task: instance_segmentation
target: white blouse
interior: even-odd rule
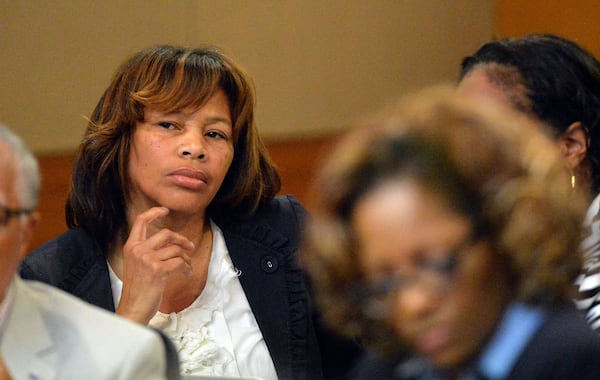
[[[277,376],[273,362],[238,278],[242,273],[233,266],[220,228],[210,220],[213,236],[213,242],[206,286],[198,298],[189,306],[180,312],[167,314],[159,312],[150,320],[149,326],[162,330],[172,340],[178,350],[181,373],[185,375],[209,375],[243,377],[255,376],[267,380],[276,380]],[[122,282],[109,265],[109,270],[114,302],[117,306],[122,292]]]

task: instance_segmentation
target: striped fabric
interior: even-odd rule
[[[584,223],[583,240],[580,247],[583,255],[583,271],[578,277],[575,282],[579,292],[579,298],[575,302],[578,308],[586,313],[586,317],[588,322],[593,329],[600,332],[600,195],[598,195],[589,207]]]

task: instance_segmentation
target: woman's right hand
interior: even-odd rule
[[[137,216],[131,229],[129,237],[123,248],[123,260],[122,277],[123,287],[120,301],[116,313],[126,318],[139,323],[147,324],[156,313],[162,301],[163,294],[169,277],[176,272],[191,275],[192,271],[191,261],[189,253],[194,250],[194,244],[184,236],[168,229],[158,229],[152,225],[154,221],[167,215],[170,211],[164,207],[153,207]]]

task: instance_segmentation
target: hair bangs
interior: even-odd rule
[[[139,88],[131,96],[134,101],[145,107],[151,106],[166,112],[173,112],[188,108],[199,108],[222,87],[224,69],[221,63],[209,56],[203,56],[192,51],[184,54],[172,56],[160,63],[160,68],[156,69],[148,68],[145,80],[141,81]]]

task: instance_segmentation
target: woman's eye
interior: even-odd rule
[[[224,133],[216,131],[208,131],[206,134],[207,137],[218,139],[227,139],[227,137]]]
[[[160,122],[157,124],[166,129],[174,129],[178,127],[174,124],[170,122],[162,121],[164,122]]]

